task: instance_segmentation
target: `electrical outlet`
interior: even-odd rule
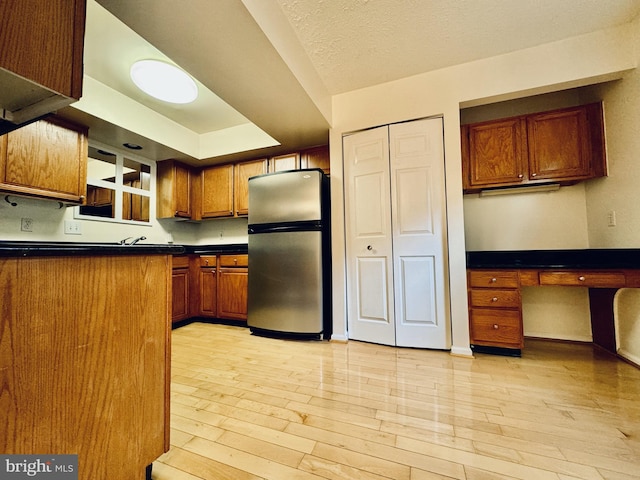
[[[64,225],[64,233],[67,235],[81,235],[82,233],[81,227],[81,223],[77,221],[75,221],[65,220]]]
[[[21,231],[28,232],[32,232],[33,230],[33,219],[29,218],[22,218],[21,221]]]

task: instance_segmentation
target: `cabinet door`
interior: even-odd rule
[[[241,216],[248,215],[248,211],[249,207],[248,202],[248,181],[250,177],[266,173],[267,169],[267,159],[260,159],[258,160],[239,163],[235,165],[234,180],[235,184],[234,188],[235,216]]]
[[[217,273],[215,268],[200,268],[200,315],[206,317],[217,317],[217,279],[216,277]]]
[[[11,132],[0,138],[3,145],[0,149],[0,190],[10,192],[77,203],[86,201],[86,173],[88,154],[87,129],[59,119],[49,119],[36,122]]]
[[[189,268],[174,268],[172,271],[172,322],[183,320],[189,317],[189,290],[190,286],[189,277]]]
[[[270,173],[275,172],[290,170],[295,170],[300,168],[300,157],[298,153],[293,153],[291,154],[283,155],[275,157],[270,158],[269,161],[268,169]]]
[[[325,174],[330,175],[330,164],[329,147],[326,145],[312,148],[302,151],[300,155],[300,168],[306,169],[309,168],[319,168],[323,170]]]
[[[488,122],[468,126],[468,161],[469,187],[482,187],[494,185],[511,185],[518,184],[526,180],[526,150],[523,146],[526,144],[525,131],[522,117]]]
[[[64,96],[79,99],[82,92],[83,56],[86,4],[86,0],[48,0],[44,2],[29,2],[22,0],[3,0],[0,4],[0,32],[2,32],[2,47],[0,51],[0,67],[17,74]],[[32,102],[34,89],[31,89]]]
[[[201,218],[229,217],[233,215],[233,164],[217,166],[204,168],[201,172]]]
[[[247,320],[247,301],[248,279],[248,268],[220,268],[218,272],[218,285],[217,312],[219,318],[223,318]]]
[[[170,160],[157,163],[157,218],[171,218],[175,217],[184,218],[191,218],[192,214],[191,201],[191,171],[189,167],[177,162]]]
[[[590,132],[586,108],[575,108],[527,116],[529,168],[529,180],[563,180],[590,176],[591,156],[591,147]]]

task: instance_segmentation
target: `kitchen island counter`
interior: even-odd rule
[[[10,241],[0,241],[0,257],[19,257],[52,256],[121,255],[152,255],[156,254],[171,255],[181,254],[185,252],[185,247],[180,245],[148,244],[140,243],[133,245],[125,245],[118,243],[91,243],[67,242]]]

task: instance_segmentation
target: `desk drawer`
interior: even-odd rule
[[[484,288],[518,288],[519,284],[518,270],[469,270],[469,283],[471,287]]]
[[[474,310],[472,309],[470,317],[471,343],[477,345],[495,346],[509,348],[523,348],[523,334],[521,316],[519,311],[510,310],[490,309],[482,309]]]
[[[520,291],[515,289],[508,290],[504,289],[474,289],[470,291],[471,305],[473,307],[513,308],[520,308],[521,304]]]
[[[625,275],[621,272],[578,271],[541,271],[539,274],[540,285],[571,286],[578,286],[599,288],[613,288],[625,286]]]

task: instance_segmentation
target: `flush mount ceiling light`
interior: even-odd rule
[[[166,102],[178,104],[185,104],[193,102],[198,97],[198,91],[196,83],[187,73],[175,66],[165,62],[154,60],[143,60],[135,63],[131,66],[130,75],[136,86],[149,95],[155,98]]]

